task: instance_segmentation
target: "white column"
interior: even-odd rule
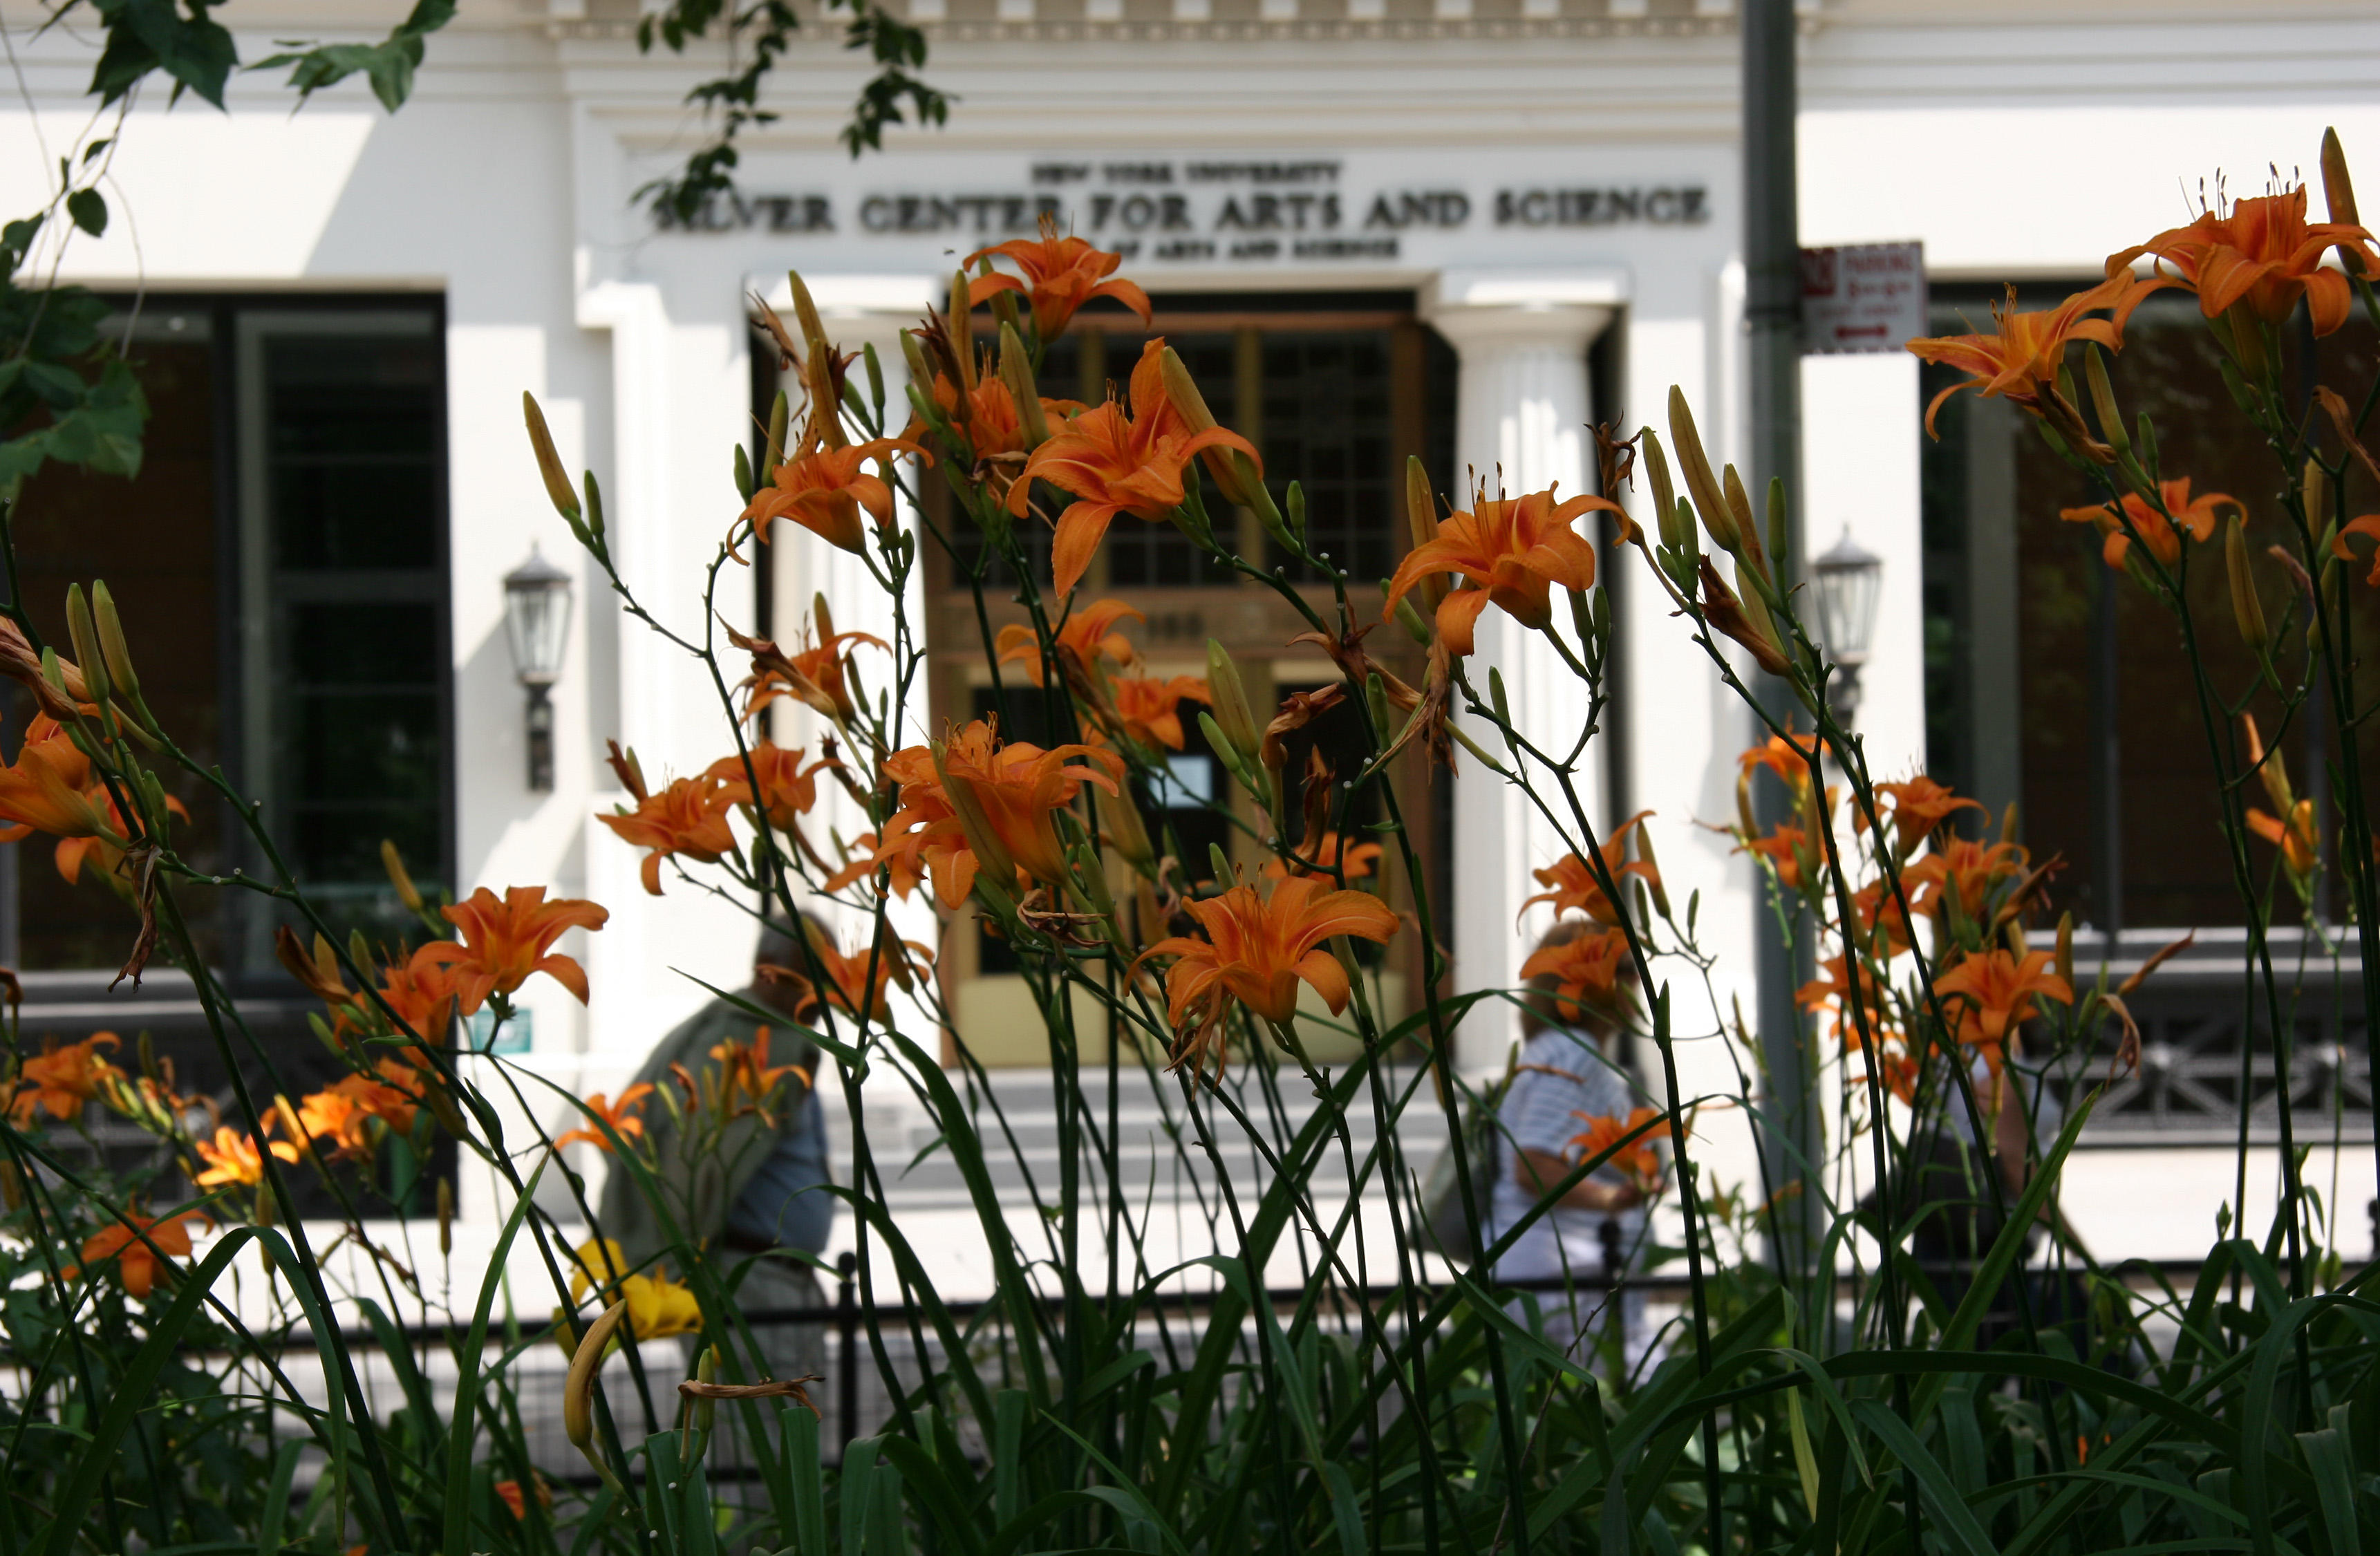
[[[1467,507],[1479,483],[1515,496],[1553,487],[1565,496],[1593,490],[1594,481],[1587,348],[1610,319],[1620,290],[1613,278],[1597,275],[1531,277],[1451,272],[1440,276],[1425,296],[1425,314],[1460,356],[1456,455],[1466,469],[1431,475],[1457,507]],[[1451,917],[1456,987],[1463,991],[1516,984],[1518,965],[1548,918],[1541,906],[1521,922],[1521,903],[1536,889],[1529,875],[1563,852],[1556,834],[1519,791],[1459,754],[1463,768],[1454,815],[1452,903],[1440,911]],[[1566,755],[1585,723],[1588,692],[1542,637],[1492,608],[1481,615],[1468,674],[1484,699],[1491,669],[1500,672],[1515,725],[1546,750]],[[1511,1004],[1480,1003],[1463,1024],[1459,1054],[1466,1069],[1500,1064],[1519,1030]],[[1598,753],[1590,746],[1573,780],[1587,814],[1598,829],[1606,825]],[[1488,729],[1466,718],[1465,731],[1493,752],[1501,745]],[[1563,804],[1559,789],[1541,782],[1540,792],[1559,809]],[[1568,606],[1558,598],[1557,621],[1568,631]],[[1580,520],[1581,532],[1594,534],[1592,517]]]

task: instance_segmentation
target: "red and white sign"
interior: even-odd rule
[[[1803,249],[1800,251],[1804,352],[1812,354],[1900,352],[1908,339],[1927,334],[1927,291],[1922,242],[1908,242]]]

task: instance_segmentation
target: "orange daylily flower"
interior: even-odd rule
[[[637,805],[595,817],[630,845],[650,850],[641,866],[641,879],[649,894],[662,895],[660,870],[662,859],[676,855],[703,863],[714,863],[736,846],[726,819],[731,803],[726,784],[717,773],[717,767],[700,776],[674,779],[657,795],[649,792],[634,753],[623,753],[614,741],[608,760]]]
[[[1295,1016],[1300,979],[1313,987],[1334,1015],[1344,1010],[1351,994],[1350,981],[1337,958],[1320,947],[1334,936],[1348,935],[1386,942],[1399,927],[1399,917],[1376,897],[1359,891],[1331,889],[1327,880],[1293,876],[1278,881],[1266,897],[1253,885],[1237,885],[1216,896],[1183,904],[1207,938],[1168,937],[1148,947],[1135,965],[1160,955],[1178,958],[1165,974],[1170,1020],[1177,1034],[1171,1064],[1202,1058],[1235,1000],[1273,1025],[1286,1025]]]
[[[825,715],[849,723],[858,716],[848,686],[849,650],[844,645],[864,643],[887,650],[884,639],[864,631],[838,632],[823,596],[815,597],[809,621],[803,625],[796,648],[789,655],[771,641],[745,637],[730,629],[731,641],[752,655],[752,672],[737,688],[748,692],[745,716],[752,718],[776,699],[789,696]]]
[[[807,965],[762,968],[765,977],[795,986],[798,993],[797,1018],[812,1020],[821,1008],[821,999],[848,1014],[880,1021],[890,1017],[886,988],[897,977],[906,979],[909,948],[905,943],[890,938],[880,942],[880,949],[861,948],[846,955],[832,937],[813,931],[807,936],[825,981],[814,979]]]
[[[30,721],[16,763],[0,767],[0,842],[15,842],[37,831],[65,839],[96,837],[110,834],[109,816],[85,792],[91,785],[90,762],[61,726],[44,713]]]
[[[1253,444],[1220,426],[1197,432],[1166,393],[1161,366],[1162,340],[1151,340],[1131,375],[1127,388],[1129,409],[1111,399],[1068,420],[1031,455],[1006,499],[1011,513],[1022,517],[1027,510],[1034,479],[1047,480],[1076,498],[1058,517],[1051,556],[1055,591],[1062,596],[1075,587],[1114,517],[1122,512],[1150,522],[1163,521],[1185,500],[1184,469],[1201,450],[1222,447],[1239,451],[1262,468]]]
[[[2006,950],[1997,949],[1969,955],[1936,980],[1935,991],[1946,1001],[1955,996],[1963,1003],[1955,1040],[1980,1049],[1996,1070],[2009,1031],[2036,1015],[2034,1002],[2036,997],[2071,1005],[2074,996],[2069,982],[2048,969],[2053,956],[2046,951],[2028,952],[2021,961]]]
[[[930,877],[937,900],[946,908],[956,908],[970,892],[977,864],[927,747],[917,746],[892,753],[881,764],[882,775],[896,786],[901,807],[886,822],[880,833],[862,833],[855,845],[867,849],[827,881],[826,890],[838,891],[883,866],[889,866],[891,891],[905,900],[920,882]]]
[[[475,1014],[485,997],[465,1003],[447,952],[437,942],[416,949],[403,965],[391,965],[382,974],[381,999],[415,1035],[435,1043],[443,1038],[447,1026],[455,1016]]]
[[[592,902],[577,899],[545,900],[544,887],[510,887],[501,901],[483,886],[463,903],[442,907],[441,914],[461,931],[461,942],[432,942],[452,954],[448,957],[458,993],[466,1009],[475,1009],[492,993],[512,993],[535,972],[552,976],[585,1004],[589,996],[584,969],[571,957],[547,952],[570,929],[600,930],[608,919],[608,911]]]
[[[1858,1027],[1849,1010],[1853,990],[1852,975],[1846,967],[1856,968],[1858,996],[1864,1018],[1871,1033],[1886,1028],[1884,988],[1872,967],[1863,961],[1840,954],[1824,959],[1817,967],[1821,976],[1801,986],[1795,992],[1795,1003],[1804,1010],[1835,1012],[1835,1026],[1847,1044],[1858,1047]]]
[[[2156,256],[2159,278],[2196,292],[2204,316],[2214,320],[2238,304],[2266,323],[2283,324],[2303,297],[2317,337],[2334,332],[2346,322],[2353,294],[2345,272],[2323,267],[2323,251],[2334,246],[2361,254],[2368,274],[2380,269],[2380,258],[2369,246],[2373,235],[2361,225],[2307,222],[2308,192],[2301,185],[2279,194],[2238,200],[2226,215],[2210,209],[2189,225],[2171,229],[2107,258],[2108,275],[2128,274],[2131,264],[2145,253]]]
[[[1071,873],[1055,821],[1056,813],[1071,806],[1084,783],[1093,784],[1119,796],[1125,767],[1119,757],[1088,745],[1066,744],[1047,750],[1029,742],[999,743],[992,725],[978,720],[951,736],[941,752],[945,790],[957,789],[979,808],[992,841],[1027,875],[1050,886],[1062,885]],[[955,808],[965,801],[953,796],[955,826]],[[1077,757],[1089,765],[1069,765]]]
[[[1135,663],[1139,656],[1134,645],[1115,628],[1125,618],[1146,622],[1143,612],[1114,599],[1104,599],[1071,611],[1052,635],[1062,669],[1070,658],[1087,675],[1097,670],[1103,656],[1121,670]],[[1018,663],[1035,687],[1045,686],[1046,669],[1035,630],[1023,623],[1002,626],[995,640],[999,663]]]
[[[1861,942],[1886,957],[1900,954],[1912,947],[1913,941],[1900,899],[1885,881],[1877,880],[1853,893],[1852,903]],[[1904,890],[1913,893],[1918,886],[1914,881],[1904,882]]]
[[[624,1140],[635,1140],[643,1135],[644,1124],[638,1114],[646,1097],[654,1091],[653,1084],[639,1081],[627,1088],[614,1102],[604,1093],[597,1093],[586,1100],[585,1106]],[[556,1150],[582,1139],[609,1154],[613,1150],[613,1144],[599,1128],[584,1126],[568,1131],[553,1141]]]
[[[1945,913],[1949,893],[1955,888],[1960,912],[1969,918],[1978,918],[1994,885],[2001,880],[2019,878],[2026,872],[2029,857],[2022,845],[2011,843],[1986,844],[1955,837],[1946,840],[1942,847],[1915,860],[1902,873],[1903,885],[1917,911],[1930,915]]]
[[[2332,541],[2332,553],[2342,559],[2353,560],[2353,553],[2347,543],[2347,537],[2350,535],[2366,536],[2380,541],[2380,512],[2358,517],[2345,524]],[[2366,580],[2369,585],[2380,586],[2380,549],[2374,549],[2372,570]]]
[[[1956,796],[1953,790],[1921,772],[1908,780],[1876,784],[1876,792],[1891,801],[1890,815],[1899,850],[1904,855],[1935,831],[1950,815],[1962,808],[1985,809],[1978,800]],[[1865,812],[1854,810],[1854,823],[1859,830],[1865,831]]]
[[[120,1048],[120,1039],[112,1032],[102,1031],[78,1041],[61,1044],[53,1039],[46,1040],[42,1054],[25,1059],[15,1082],[16,1090],[9,1106],[10,1118],[20,1128],[30,1126],[39,1110],[46,1109],[55,1119],[70,1123],[79,1118],[86,1105],[101,1097],[109,1083],[122,1075],[118,1068],[98,1055],[99,1048]]]
[[[2320,844],[2312,799],[2299,799],[2289,811],[2288,821],[2258,807],[2247,807],[2244,818],[2251,831],[2280,849],[2287,867],[2295,876],[2309,876],[2320,862]]]
[[[1772,861],[1781,888],[1790,892],[1801,892],[1804,883],[1803,864],[1808,853],[1808,835],[1803,828],[1780,823],[1768,835],[1746,839],[1734,852],[1750,852]]]
[[[1661,1109],[1638,1106],[1624,1118],[1574,1113],[1588,1127],[1570,1141],[1577,1161],[1584,1161],[1611,1149],[1618,1142],[1651,1123],[1666,1116]],[[1615,1169],[1637,1186],[1649,1191],[1661,1181],[1662,1172],[1658,1145],[1665,1137],[1661,1131],[1648,1131],[1613,1154],[1605,1166]]]
[[[2138,304],[2165,283],[2138,281],[2127,270],[2046,311],[2020,312],[2015,308],[2015,288],[2010,286],[2006,305],[1995,304],[1992,310],[1998,333],[1912,339],[1905,347],[1922,360],[1948,365],[1971,375],[1969,381],[1942,389],[1928,405],[1925,423],[1929,435],[1938,438],[1935,419],[1941,405],[1959,390],[1974,387],[1985,397],[2001,396],[2046,420],[2072,442],[2092,443],[2078,413],[2054,387],[2069,345],[2078,341],[2095,343],[2113,352],[2121,348],[2123,328]],[[2101,309],[2112,310],[2112,320],[2083,317]]]
[[[1203,677],[1184,675],[1166,680],[1144,677],[1119,678],[1112,687],[1117,718],[1127,736],[1146,744],[1160,745],[1177,751],[1184,747],[1184,728],[1178,706],[1182,701],[1210,702],[1209,687]]]
[[[2214,492],[2192,499],[2190,478],[2160,481],[2161,496],[2166,508],[2194,541],[2204,542],[2214,536],[2223,506],[2245,512],[2237,499]],[[2135,493],[2127,492],[2121,499],[2121,513],[2155,557],[2168,568],[2180,565],[2181,541],[2172,524]],[[2112,503],[2091,506],[2062,508],[2058,516],[2065,521],[2095,523],[2105,537],[2102,555],[2109,567],[2120,569],[2131,542]]]
[[[1550,903],[1558,914],[1582,912],[1606,925],[1617,927],[1621,918],[1581,856],[1574,852],[1563,856],[1549,868],[1531,872],[1538,883],[1550,889],[1524,901],[1521,912],[1538,903]],[[1657,869],[1648,859],[1626,860],[1628,834],[1654,812],[1647,810],[1638,812],[1615,830],[1599,850],[1607,872],[1617,885],[1621,877],[1633,875],[1658,888],[1661,881]]]
[[[85,796],[107,820],[106,834],[60,838],[55,849],[54,863],[61,877],[69,884],[79,884],[85,862],[95,858],[103,875],[116,875],[125,852],[109,840],[111,836],[129,837],[133,830],[128,826],[113,794],[103,784],[92,785]],[[168,795],[164,797],[168,813],[188,821],[188,810],[177,797]]]
[[[493,1482],[492,1489],[507,1508],[516,1521],[524,1520],[526,1513],[525,1497],[519,1483],[512,1478]],[[534,1486],[540,1507],[550,1509],[552,1505],[552,1492],[542,1476],[532,1475]]]
[[[1740,777],[1760,768],[1766,768],[1789,785],[1798,798],[1808,791],[1811,781],[1812,761],[1819,756],[1817,736],[1814,732],[1806,748],[1788,736],[1772,735],[1761,744],[1741,753],[1738,759]]]
[[[1631,965],[1627,935],[1621,930],[1609,929],[1537,950],[1521,964],[1520,976],[1524,981],[1545,975],[1556,978],[1555,1003],[1558,1015],[1566,1023],[1581,1022],[1592,1012],[1610,1009],[1615,1003],[1622,972]]]
[[[226,1126],[217,1126],[212,1140],[195,1139],[192,1146],[205,1169],[192,1178],[198,1187],[233,1186],[255,1187],[264,1181],[262,1154],[255,1138]],[[287,1150],[286,1160],[296,1160],[295,1149],[275,1143],[275,1154]]]
[[[80,1264],[62,1271],[66,1279],[76,1279],[92,1266],[114,1261],[120,1282],[130,1295],[143,1300],[151,1295],[160,1272],[170,1268],[170,1258],[187,1258],[192,1249],[184,1214],[155,1220],[128,1210],[116,1223],[103,1229],[82,1244]]]
[[[1002,274],[976,277],[969,283],[969,306],[980,305],[1002,291],[1020,292],[1028,296],[1038,338],[1045,345],[1064,332],[1075,312],[1094,298],[1111,298],[1137,313],[1146,328],[1152,319],[1150,300],[1143,289],[1128,280],[1108,279],[1122,263],[1120,255],[1097,249],[1088,241],[1074,237],[1057,237],[1053,228],[1047,228],[1038,239],[1019,239],[983,249],[968,256],[965,263],[969,270],[992,254],[1007,258],[1023,273],[1023,279]]]
[[[17,681],[28,689],[42,715],[53,720],[68,719],[86,710],[96,710],[79,666],[60,655],[56,660],[65,687],[64,696],[52,687],[44,676],[42,658],[15,621],[0,616],[0,676]]]
[[[962,391],[946,373],[937,372],[929,392],[950,427],[964,439],[978,464],[1023,453],[1026,441],[1024,420],[1013,394],[987,353],[980,353],[974,389],[964,392],[965,410],[961,412]],[[903,435],[914,439],[920,438],[929,423],[915,419]]]
[[[799,817],[813,808],[817,800],[817,774],[839,763],[823,758],[804,770],[805,749],[782,748],[763,739],[748,749],[752,774],[758,777],[762,801],[757,808],[776,831],[792,833]],[[721,784],[717,797],[726,805],[754,808],[753,789],[742,756],[732,754],[718,760],[705,772],[704,779]],[[657,874],[660,855],[647,857]]]
[[[359,1161],[371,1156],[373,1144],[368,1124],[376,1118],[400,1133],[409,1132],[415,1112],[413,1099],[366,1076],[350,1075],[303,1099],[297,1109],[298,1123],[307,1138],[320,1148],[327,1141],[331,1154]]]
[[[1381,845],[1368,841],[1352,842],[1334,831],[1325,831],[1290,851],[1290,863],[1275,857],[1263,866],[1262,876],[1270,879],[1286,879],[1292,872],[1329,879],[1330,869],[1335,866],[1348,883],[1371,877],[1382,851]]]
[[[768,1062],[773,1030],[764,1026],[757,1028],[750,1041],[731,1039],[710,1048],[708,1056],[719,1064],[721,1071],[721,1096],[732,1106],[738,1106],[735,1100],[741,1095],[745,1106],[764,1112],[784,1076],[794,1075],[808,1083],[809,1074],[798,1065],[771,1066]]]
[[[1438,525],[1435,538],[1410,550],[1392,577],[1382,620],[1390,618],[1398,602],[1426,577],[1452,572],[1469,580],[1476,587],[1448,592],[1436,610],[1437,632],[1453,654],[1474,652],[1476,619],[1487,605],[1493,603],[1527,627],[1544,630],[1551,622],[1550,589],[1556,584],[1575,591],[1592,588],[1596,576],[1595,545],[1572,528],[1579,516],[1590,511],[1623,512],[1608,499],[1583,494],[1557,504],[1553,489],[1515,498],[1488,499],[1483,487],[1470,512],[1455,512]]]
[[[893,525],[892,491],[882,479],[867,471],[865,465],[905,452],[931,463],[931,456],[915,444],[900,438],[882,438],[843,447],[811,446],[777,467],[771,485],[758,492],[741,517],[752,523],[756,534],[766,542],[771,521],[782,517],[802,526],[836,547],[858,554],[866,554],[866,531],[859,516],[864,508],[882,529]]]

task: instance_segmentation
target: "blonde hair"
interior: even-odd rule
[[[1530,978],[1521,997],[1521,1027],[1524,1041],[1553,1027],[1582,1030],[1607,1045],[1622,1027],[1625,1016],[1633,1012],[1636,974],[1633,960],[1623,959],[1620,966],[1620,981],[1610,1000],[1594,1007],[1558,997],[1560,979],[1548,972]],[[1552,925],[1533,947],[1531,954],[1563,946],[1603,931],[1603,926],[1585,917],[1565,917]]]

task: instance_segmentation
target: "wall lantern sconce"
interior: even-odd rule
[[[1838,719],[1848,725],[1860,699],[1859,674],[1867,662],[1879,601],[1884,559],[1858,545],[1846,528],[1841,540],[1812,564],[1823,646],[1839,669],[1829,687],[1829,703]]]
[[[528,695],[526,719],[528,789],[538,794],[553,790],[552,710],[549,693],[560,672],[569,625],[572,580],[566,572],[543,558],[533,541],[531,557],[504,578],[506,633],[516,677]]]

